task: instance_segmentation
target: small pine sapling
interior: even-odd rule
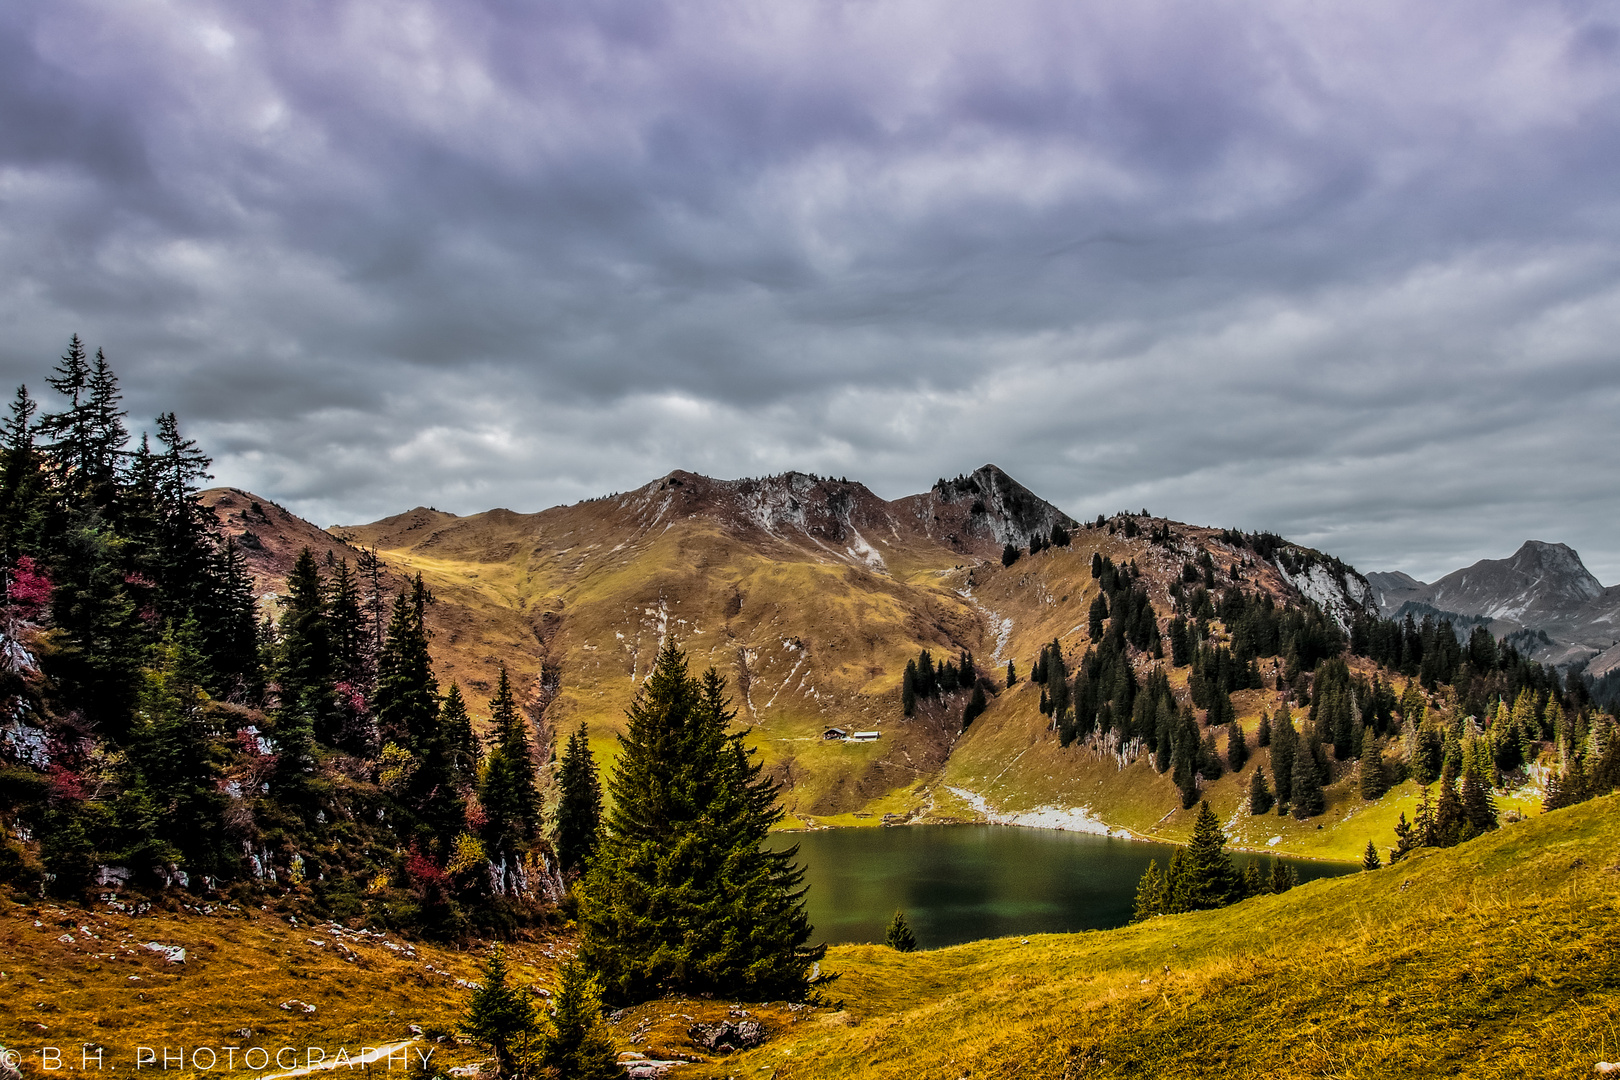
[[[886,937],[886,944],[897,951],[902,952],[910,952],[916,950],[916,939],[907,921],[903,910],[896,909],[887,930]]]

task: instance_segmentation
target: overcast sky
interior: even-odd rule
[[[1427,579],[1534,538],[1572,544],[1605,583],[1620,577],[1620,4],[1481,0],[1288,2],[749,2],[648,0],[208,3],[201,0],[11,0],[0,7],[0,376],[37,390],[73,331],[108,351],[137,419],[171,407],[216,458],[216,481],[255,490],[323,524],[366,521],[422,503],[464,513],[500,505],[526,511],[637,486],[678,466],[726,478],[796,469],[860,479],[891,499],[991,460],[1078,517],[1139,507],[1196,523],[1270,529],[1341,555],[1365,571],[1401,568]]]

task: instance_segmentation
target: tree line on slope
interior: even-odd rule
[[[1371,800],[1408,778],[1427,786],[1441,780],[1447,760],[1456,766],[1453,784],[1499,786],[1524,773],[1549,743],[1559,762],[1548,805],[1557,805],[1612,789],[1620,755],[1608,734],[1614,719],[1597,714],[1578,682],[1565,688],[1555,672],[1521,656],[1508,641],[1496,641],[1477,627],[1463,648],[1448,622],[1356,618],[1348,635],[1317,604],[1279,605],[1265,591],[1241,586],[1253,563],[1239,560],[1221,571],[1204,550],[1169,588],[1175,608],[1166,628],[1171,667],[1189,667],[1187,700],[1178,703],[1157,663],[1142,678],[1137,669],[1160,657],[1156,618],[1134,566],[1094,552],[1091,571],[1100,588],[1088,611],[1090,644],[1073,678],[1059,641],[1042,646],[1030,674],[1042,687],[1040,706],[1065,746],[1077,740],[1114,751],[1125,761],[1147,753],[1160,773],[1170,772],[1186,808],[1194,805],[1203,784],[1243,767],[1252,753],[1231,698],[1238,691],[1274,688],[1309,711],[1277,736],[1271,783],[1261,771],[1251,776],[1250,806],[1306,818],[1322,812],[1323,788],[1354,770],[1357,792]],[[1337,574],[1343,565],[1287,547],[1270,534],[1231,534],[1228,541],[1274,559],[1291,549],[1295,574],[1319,564]],[[1256,742],[1268,748],[1278,721],[1263,715]],[[1369,673],[1353,672],[1346,658],[1365,655],[1380,666]],[[1214,735],[1223,725],[1227,731],[1224,762]],[[1476,830],[1491,815],[1476,809]],[[1449,826],[1432,835],[1453,836]]]
[[[960,691],[971,691],[961,714],[960,727],[964,730],[989,707],[986,691],[991,682],[978,673],[972,653],[964,649],[955,661],[945,660],[936,665],[929,650],[923,649],[916,658],[909,659],[902,675],[901,696],[903,714],[908,718],[915,715],[919,701],[942,700],[951,702]]]
[[[1236,870],[1224,848],[1226,838],[1209,803],[1202,801],[1189,844],[1173,853],[1164,871],[1160,872],[1156,860],[1151,860],[1138,885],[1132,922],[1139,922],[1158,916],[1213,909],[1250,897],[1288,891],[1299,882],[1293,869],[1275,859],[1264,870],[1258,860],[1251,861],[1242,872]]]
[[[419,577],[388,600],[375,554],[322,564],[306,549],[290,573],[278,617],[261,619],[243,556],[198,496],[210,462],[168,412],[157,418],[157,450],[145,435],[132,443],[116,377],[102,352],[92,358],[76,336],[48,381],[62,405],[43,414],[24,387],[14,399],[0,454],[0,695],[9,723],[0,737],[0,877],[72,897],[96,882],[249,891],[275,885],[336,916],[365,914],[392,925],[509,926],[534,875],[577,869],[588,853],[594,771],[583,739],[570,740],[554,839],[546,838],[531,733],[504,671],[488,707],[494,737],[487,749],[477,741],[459,686],[442,693],[432,671],[424,611],[434,601]]]

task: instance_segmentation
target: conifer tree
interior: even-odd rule
[[[496,745],[487,758],[479,796],[488,821],[485,828],[488,847],[492,851],[515,857],[538,832],[540,800],[535,780],[535,767],[527,725],[514,701],[505,665],[500,669],[495,695],[489,703],[491,721],[495,729]]]
[[[370,633],[362,607],[360,583],[351,571],[347,559],[337,561],[328,582],[328,604],[335,672],[338,679],[357,688],[366,688],[370,681],[368,668]]]
[[[1276,791],[1278,814],[1285,813],[1292,797],[1292,782],[1295,760],[1298,755],[1298,734],[1293,724],[1289,709],[1285,703],[1279,710],[1273,724],[1271,756]]]
[[[1363,854],[1362,867],[1363,871],[1379,870],[1382,866],[1375,843],[1370,838]]]
[[[220,874],[225,847],[222,819],[224,799],[218,790],[218,777],[203,709],[209,699],[203,685],[207,666],[198,648],[196,623],[190,622],[178,630],[171,628],[153,650],[152,663],[146,671],[126,760],[131,773],[114,810],[134,840],[134,847],[125,856],[138,866],[177,862],[193,874]]]
[[[1261,717],[1256,737],[1256,747],[1265,748],[1271,744],[1271,719],[1268,712],[1262,711]]]
[[[418,574],[410,594],[400,593],[395,603],[384,648],[378,659],[378,675],[374,701],[377,721],[383,740],[406,748],[415,759],[416,767],[410,780],[407,801],[429,834],[421,839],[453,836],[464,816],[453,752],[442,729],[439,687],[433,672],[424,617],[431,598]],[[532,835],[532,823],[538,819],[537,807],[531,811],[525,803],[525,836]],[[360,733],[348,733],[349,741],[360,743]]]
[[[1447,847],[1456,844],[1462,837],[1466,822],[1457,782],[1459,765],[1456,754],[1446,758],[1433,811],[1433,825],[1426,843],[1430,846]]]
[[[908,717],[913,716],[915,712],[917,693],[918,667],[915,660],[909,658],[902,679],[901,697],[903,714]]]
[[[1009,567],[1018,560],[1021,554],[1019,548],[1009,543],[1004,546],[1001,558],[1002,566]]]
[[[1148,867],[1139,881],[1132,922],[1144,921],[1156,915],[1164,913],[1166,901],[1165,890],[1165,882],[1157,867],[1156,860],[1151,860]]]
[[[312,757],[317,737],[334,733],[337,717],[329,630],[326,618],[322,582],[312,552],[304,548],[287,579],[286,607],[281,619],[282,655],[279,677],[279,706],[276,734],[283,771],[292,779]]]
[[[614,1002],[640,1001],[666,992],[719,993],[744,1000],[801,999],[812,986],[810,971],[825,949],[806,946],[811,930],[803,905],[802,871],[793,863],[798,850],[768,851],[761,844],[783,811],[774,803],[778,790],[742,743],[743,733],[727,733],[733,717],[721,677],[711,669],[699,680],[688,675],[685,655],[669,640],[627,712],[629,721],[609,785],[613,804],[580,898],[581,959],[602,978],[606,996]]]
[[[555,828],[555,848],[564,873],[581,873],[596,848],[602,815],[602,795],[593,754],[590,749],[585,726],[583,721],[568,740],[559,770],[560,791]]]
[[[1460,799],[1466,834],[1470,838],[1498,828],[1497,810],[1491,795],[1489,783],[1478,769],[1472,766],[1464,771],[1461,784]]]
[[[482,754],[458,683],[452,683],[440,707],[440,728],[450,759],[450,765],[457,783],[468,784],[476,779]]]
[[[628,1073],[617,1061],[617,1048],[602,1016],[600,983],[577,960],[562,964],[552,1015],[542,1025],[536,1064],[543,1073],[566,1080],[622,1080]]]
[[[908,924],[903,910],[897,908],[886,931],[886,944],[897,951],[902,952],[910,952],[916,950],[916,942],[914,934]]]
[[[1314,732],[1307,725],[1307,730],[1302,736],[1294,758],[1290,787],[1290,802],[1292,815],[1299,820],[1304,820],[1322,813],[1325,808],[1325,800],[1317,765],[1312,751],[1315,740]]]
[[[1298,876],[1292,868],[1279,860],[1273,858],[1271,868],[1271,892],[1276,893],[1283,893],[1298,885]]]
[[[1420,843],[1412,824],[1408,823],[1404,810],[1394,828],[1397,842],[1390,854],[1389,861],[1392,866],[1407,857]]]
[[[1202,801],[1186,856],[1186,910],[1199,910],[1221,906],[1234,900],[1237,884],[1230,859],[1224,850],[1226,838],[1214,813],[1207,801]]]
[[[1248,796],[1249,812],[1253,815],[1257,816],[1269,813],[1275,803],[1272,793],[1268,787],[1263,766],[1257,768],[1251,778]]]
[[[1235,721],[1228,726],[1227,762],[1230,769],[1234,772],[1238,772],[1242,770],[1249,757],[1249,751],[1245,735],[1241,724]]]
[[[20,556],[39,554],[46,517],[47,493],[42,473],[43,459],[35,444],[33,419],[37,406],[25,386],[19,385],[10,408],[0,449],[0,565],[13,567]]]
[[[478,1045],[494,1054],[497,1078],[506,1080],[526,1074],[541,1029],[532,1000],[527,990],[509,986],[503,946],[495,944],[482,967],[480,984],[474,989],[459,1029]]]
[[[440,701],[437,681],[433,673],[424,618],[429,596],[418,574],[410,595],[401,592],[396,597],[383,649],[378,659],[374,709],[382,738],[403,745],[418,755],[442,759],[446,753],[440,728]]]
[[[1183,808],[1190,808],[1197,800],[1197,771],[1200,743],[1198,736],[1196,722],[1189,705],[1184,703],[1177,713],[1170,764],[1172,780],[1181,792]]]
[[[1178,847],[1172,854],[1167,864],[1162,887],[1163,901],[1160,914],[1180,914],[1194,909],[1190,906],[1187,852],[1186,847]]]
[[[221,697],[244,704],[258,704],[264,693],[264,670],[260,650],[260,637],[253,581],[244,557],[234,537],[227,537],[218,555],[218,569],[214,577],[215,596],[209,606],[213,616],[203,630],[208,646],[215,687]]]
[[[987,699],[982,686],[975,685],[969,701],[964,708],[962,723],[962,729],[965,731],[977,717],[983,714],[987,707]]]
[[[1006,685],[1009,689],[1017,683],[1017,676],[1014,661],[1009,659],[1006,670]]]
[[[1210,730],[1205,732],[1198,749],[1198,773],[1204,779],[1212,782],[1223,776],[1224,770],[1215,740],[1214,732]]]
[[[1359,763],[1359,788],[1361,797],[1368,801],[1374,801],[1382,797],[1388,790],[1388,779],[1384,765],[1382,748],[1375,739],[1367,745]]]

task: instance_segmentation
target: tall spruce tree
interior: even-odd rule
[[[1459,766],[1457,755],[1447,755],[1444,764],[1427,839],[1428,846],[1445,847],[1454,845],[1462,839],[1466,822],[1461,799],[1457,785]]]
[[[1465,836],[1473,837],[1498,828],[1498,813],[1491,795],[1490,784],[1482,769],[1470,762],[1470,767],[1465,770],[1462,777],[1460,793],[1461,808],[1465,823]]]
[[[1273,721],[1271,743],[1271,759],[1276,790],[1278,814],[1285,813],[1292,797],[1292,780],[1296,756],[1298,752],[1298,732],[1294,726],[1288,706],[1284,703]]]
[[[42,470],[45,461],[35,444],[34,415],[38,407],[25,387],[18,385],[6,422],[0,454],[0,566],[10,568],[23,555],[39,555],[45,526],[48,494]]]
[[[1362,798],[1368,801],[1374,801],[1380,798],[1388,791],[1389,785],[1383,759],[1382,746],[1375,740],[1369,740],[1359,763],[1359,791]]]
[[[526,720],[521,716],[513,697],[507,672],[504,665],[500,670],[495,694],[489,704],[491,721],[495,728],[496,745],[486,760],[479,798],[487,818],[485,833],[490,852],[517,857],[537,834],[540,815],[540,799],[535,780],[535,764]]]
[[[476,780],[482,755],[458,684],[452,683],[440,707],[440,727],[450,759],[451,768],[457,784],[468,785]]]
[[[1309,724],[1302,735],[1294,759],[1290,787],[1290,805],[1293,816],[1300,821],[1321,814],[1325,808],[1325,798],[1313,750],[1317,745],[1313,729]]]
[[[665,993],[716,993],[745,1000],[802,999],[813,985],[810,971],[825,949],[806,945],[811,929],[803,904],[802,872],[794,863],[798,848],[769,852],[762,845],[772,824],[781,819],[776,785],[763,775],[738,733],[727,733],[733,716],[720,678],[711,668],[701,680],[688,674],[686,657],[670,640],[627,712],[628,724],[609,785],[613,803],[598,850],[585,879],[580,908],[581,958],[602,980],[607,999],[617,1002],[641,1001]]]
[[[1221,906],[1232,901],[1237,895],[1237,880],[1229,857],[1224,850],[1226,838],[1208,801],[1203,801],[1196,819],[1186,858],[1188,882],[1186,892],[1187,910],[1199,910]]]
[[[568,740],[559,768],[560,791],[555,824],[554,844],[563,873],[580,873],[597,847],[602,815],[602,794],[594,758],[583,721]]]
[[[1298,876],[1292,867],[1274,858],[1271,865],[1271,892],[1276,893],[1282,893],[1288,891],[1298,884]]]
[[[406,749],[416,761],[406,794],[406,802],[421,822],[424,844],[453,836],[465,814],[452,749],[443,732],[439,689],[428,648],[425,609],[432,599],[418,574],[409,595],[402,592],[396,599],[385,644],[379,659],[374,709],[382,739]]]
[[[1269,813],[1275,803],[1273,795],[1267,784],[1264,768],[1258,766],[1251,778],[1248,795],[1248,806],[1250,814],[1258,816]]]
[[[285,604],[280,627],[282,641],[276,734],[284,776],[294,778],[301,774],[306,763],[312,761],[316,740],[324,736],[329,738],[336,732],[338,717],[334,688],[331,643],[325,608],[322,580],[311,550],[304,548],[288,577]]]
[[[1232,772],[1240,772],[1244,767],[1249,757],[1249,748],[1241,724],[1234,719],[1228,728],[1227,763]]]

